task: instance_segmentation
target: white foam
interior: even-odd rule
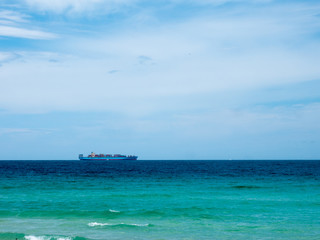
[[[28,240],[46,240],[49,239],[42,236],[35,236],[29,235],[31,236],[25,236],[24,238]]]
[[[104,223],[90,222],[92,223],[88,223],[88,226],[94,227],[95,226],[102,226],[111,225],[113,224]]]
[[[114,224],[106,223],[90,222],[92,223],[88,223],[88,226],[92,227],[97,226],[116,226],[121,225],[134,226],[145,227],[150,225],[148,224],[128,224],[124,223]]]
[[[116,210],[111,209],[109,209],[109,212],[117,213],[121,212]]]
[[[65,237],[49,236],[35,236],[32,235],[28,236],[23,237],[27,240],[71,240],[74,238],[69,237]]]
[[[142,227],[149,226],[149,224],[148,224],[129,224],[127,225],[138,226]]]

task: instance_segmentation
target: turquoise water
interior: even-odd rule
[[[198,239],[240,239],[320,239],[320,161],[153,161],[107,162],[53,161],[0,161],[0,239],[27,239],[32,240],[41,239],[45,240],[116,239],[185,240]]]

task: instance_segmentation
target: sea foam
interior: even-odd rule
[[[145,227],[150,226],[150,224],[130,224],[122,223],[114,224],[106,223],[90,222],[92,223],[88,223],[88,226],[92,227],[99,226],[130,226]]]
[[[109,212],[115,213],[119,213],[121,211],[113,210],[114,209],[109,209]]]
[[[111,225],[107,223],[103,223],[91,222],[92,223],[88,223],[88,226],[94,227],[95,226],[102,226]]]
[[[36,236],[31,235],[23,237],[27,240],[70,240],[74,239],[72,237],[68,237],[54,236]]]

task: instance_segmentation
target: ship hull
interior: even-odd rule
[[[116,161],[133,160],[137,160],[137,157],[113,157],[109,158],[101,157],[103,158],[99,157],[83,157],[78,159],[81,159],[79,160],[86,161]]]

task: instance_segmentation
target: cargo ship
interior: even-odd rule
[[[87,156],[82,155],[84,154],[79,154],[79,160],[89,161],[96,160],[104,161],[113,160],[137,160],[138,156],[130,155],[113,154],[96,154],[93,152],[91,152],[91,154]]]

